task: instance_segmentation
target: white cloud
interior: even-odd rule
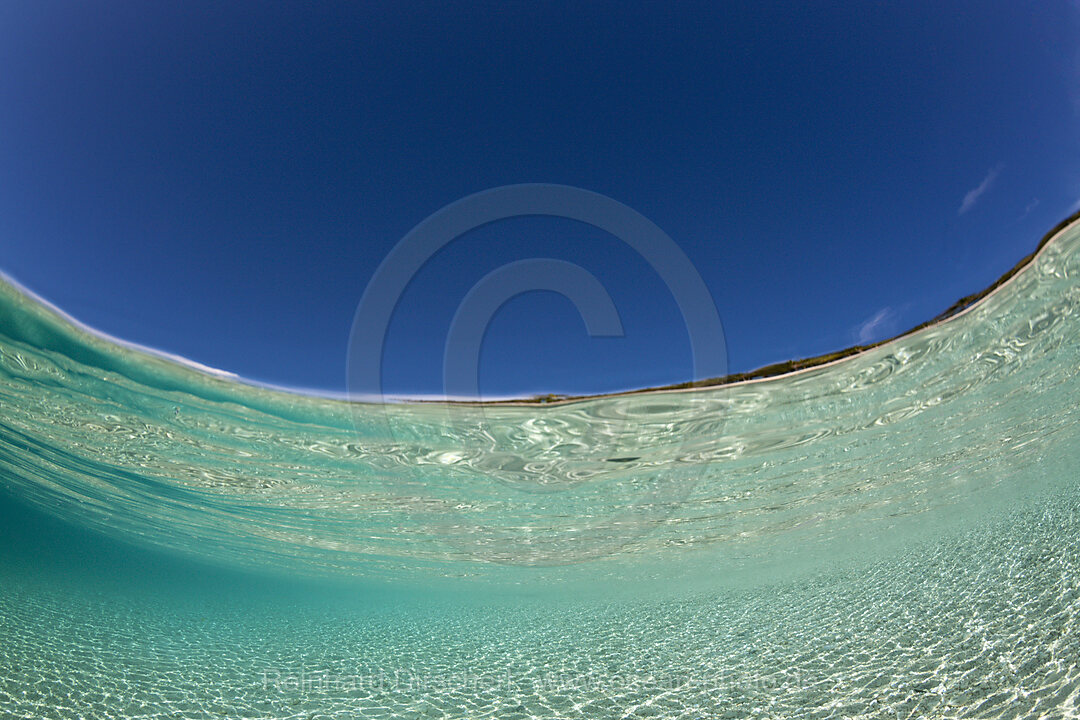
[[[992,186],[1003,169],[1003,165],[999,165],[991,169],[979,185],[968,192],[964,197],[958,212],[959,216],[967,213]]]
[[[887,306],[883,308],[861,324],[856,330],[856,334],[859,344],[867,344],[878,339],[884,334],[887,327],[892,325],[894,314],[892,308]]]
[[[1017,217],[1017,222],[1021,221],[1028,217],[1032,212],[1036,208],[1041,204],[1041,200],[1038,198],[1034,198],[1026,204],[1021,215]]]

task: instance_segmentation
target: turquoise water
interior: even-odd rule
[[[1076,717],[1080,712],[1080,430],[1077,425],[1080,363],[1080,225],[1073,223],[1007,284],[959,316],[849,359],[789,376],[719,388],[598,398],[555,406],[349,403],[264,389],[133,349],[90,333],[9,285],[0,285],[0,717],[339,718]]]

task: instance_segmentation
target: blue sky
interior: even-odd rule
[[[875,340],[929,319],[957,298],[987,285],[1033,248],[1041,235],[1080,203],[1080,6],[1066,2],[860,3],[633,4],[515,3],[453,7],[398,3],[141,3],[44,1],[0,6],[0,269],[85,322],[117,336],[269,383],[343,391],[348,335],[358,301],[379,262],[412,227],[443,206],[471,193],[510,183],[562,183],[604,193],[650,218],[679,244],[707,282],[723,320],[732,372]],[[625,338],[590,338],[569,300],[545,291],[516,297],[494,317],[483,347],[480,388],[487,395],[540,391],[594,392],[680,381],[691,377],[690,349],[677,307],[661,281],[633,251],[599,231],[555,218],[518,218],[470,232],[430,260],[403,296],[385,345],[385,390],[397,393],[439,393],[443,342],[455,307],[484,274],[514,260],[546,256],[579,264],[604,283],[622,317]]]

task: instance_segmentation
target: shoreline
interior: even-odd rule
[[[348,405],[481,406],[551,407],[595,400],[655,393],[677,393],[754,383],[790,376],[833,365],[962,316],[1009,283],[1038,257],[1053,240],[1073,224],[1080,223],[1080,210],[1059,222],[1043,236],[1034,250],[1021,259],[986,288],[960,298],[938,315],[899,334],[871,344],[850,346],[830,353],[774,363],[748,371],[700,380],[597,394],[575,395],[545,394],[489,400],[410,397],[385,397],[374,399],[278,386],[249,379],[230,372],[216,369],[174,354],[123,340],[85,324],[7,275],[0,273],[0,285],[6,285],[38,312],[51,315],[53,320],[84,336],[90,343],[133,354],[195,376],[208,385],[236,385],[292,400],[305,400]]]
[[[1020,272],[1033,262],[1054,239],[1074,223],[1080,222],[1080,209],[1058,223],[1042,237],[1036,248],[984,289],[960,298],[938,315],[899,334],[870,344],[852,346],[826,354],[774,363],[748,371],[695,381],[591,395],[539,395],[526,398],[483,401],[434,401],[420,400],[415,402],[487,406],[491,405],[550,406],[607,398],[653,393],[674,393],[746,384],[799,374],[814,369],[823,368],[854,357],[904,338],[928,328],[935,327],[962,316],[1011,282]]]

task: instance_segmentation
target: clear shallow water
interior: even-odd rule
[[[669,599],[570,600],[410,597],[311,588],[271,589],[256,582],[228,582],[223,576],[158,568],[148,582],[146,565],[115,560],[104,563],[105,579],[69,566],[62,574],[6,567],[1,595],[0,706],[6,716],[34,718],[107,717],[439,718],[964,717],[1076,717],[1080,700],[1080,557],[1076,543],[1061,538],[1080,534],[1080,497],[1074,493],[1051,498],[982,528],[842,572]]]
[[[483,414],[436,405],[361,405],[281,393],[211,376],[91,336],[6,286],[0,288],[0,470],[7,521],[0,575],[0,713],[20,717],[770,717],[1075,716],[1078,711],[1078,494],[1077,374],[1080,370],[1080,231],[1074,224],[1007,285],[958,318],[833,365],[762,382],[690,392],[610,397],[551,407],[486,407]]]

